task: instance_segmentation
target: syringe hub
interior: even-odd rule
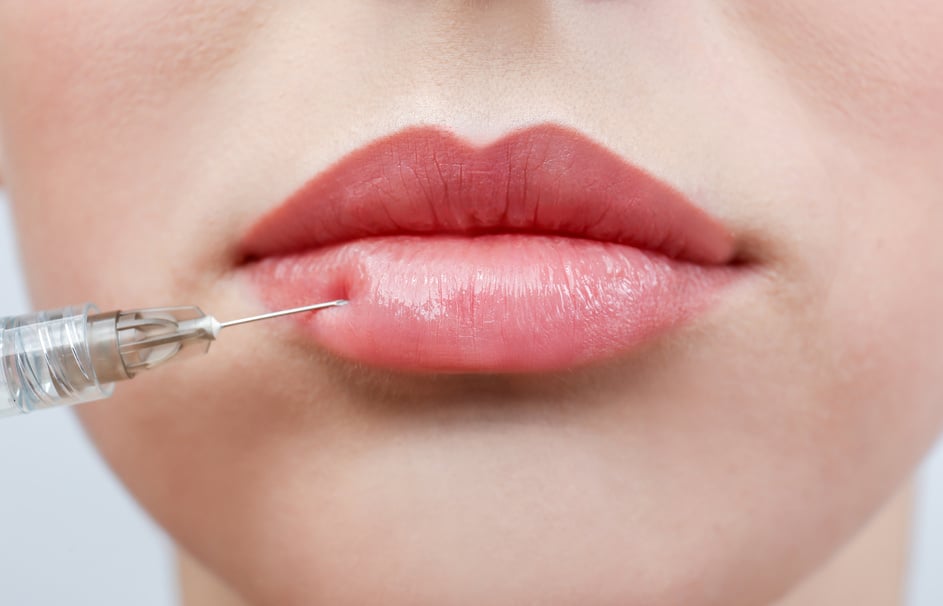
[[[197,307],[189,306],[179,306],[111,312],[91,315],[88,319],[88,339],[96,374],[101,381],[112,382],[130,379],[140,372],[151,369],[172,359],[179,359],[184,354],[206,353],[219,333],[220,323]]]

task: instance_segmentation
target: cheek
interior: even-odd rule
[[[231,64],[245,45],[247,36],[262,24],[264,4],[250,0],[185,2],[180,0],[144,0],[130,4],[117,4],[98,0],[79,5],[42,1],[34,3],[6,3],[0,10],[0,77],[4,85],[4,109],[29,123],[28,131],[43,130],[48,121],[58,126],[87,121],[97,125],[131,122],[126,117],[116,116],[114,111],[138,113],[164,111],[168,94],[204,82]]]
[[[141,249],[140,234],[128,233],[128,225],[166,226],[168,214],[181,211],[180,194],[170,184],[186,184],[201,164],[179,160],[194,148],[192,138],[206,94],[249,46],[247,39],[264,21],[269,5],[249,0],[192,2],[160,0],[120,3],[95,0],[80,4],[47,1],[0,3],[0,159],[6,184],[13,196],[24,264],[29,267],[30,289],[36,305],[48,305],[95,296],[102,304],[109,304],[111,286],[86,273],[55,271],[63,262],[62,250],[69,250],[72,265],[83,266],[100,262],[103,254],[118,272],[134,262],[119,260]],[[91,248],[87,240],[96,238],[99,244]],[[58,243],[53,251],[47,242]]]
[[[799,333],[806,335],[802,357],[814,362],[820,418],[824,439],[856,465],[873,465],[871,480],[910,464],[943,424],[943,382],[938,360],[943,359],[943,322],[938,318],[943,299],[943,253],[936,226],[943,225],[943,110],[943,51],[939,41],[943,31],[943,4],[930,0],[905,0],[756,2],[732,0],[722,5],[736,27],[729,34],[744,42],[743,51],[761,63],[800,113],[794,118],[783,117],[784,124],[819,150],[803,171],[815,179],[798,183],[796,199],[783,200],[779,210],[790,208],[778,236],[791,242],[795,273],[784,277],[802,293],[800,304],[790,312]]]
[[[834,248],[829,270],[814,277],[821,300],[809,302],[811,307],[820,309],[819,331],[809,331],[808,356],[821,361],[818,399],[823,405],[823,422],[840,445],[845,460],[873,471],[861,479],[879,483],[881,477],[900,477],[899,469],[909,468],[938,433],[943,423],[943,323],[939,315],[943,305],[943,249],[938,238],[936,226],[943,224],[943,207],[934,203],[943,187],[939,184],[920,193],[918,186],[895,183],[884,187],[881,204],[871,208],[862,203],[834,235],[844,238]]]
[[[935,139],[943,127],[943,113],[939,109],[943,103],[943,55],[939,39],[943,32],[943,5],[933,0],[868,0],[864,2],[800,0],[791,2],[733,0],[725,4],[725,12],[734,19],[738,29],[748,33],[756,48],[771,58],[811,110],[825,118],[827,127],[840,129],[845,135],[866,134],[888,143],[923,145]]]

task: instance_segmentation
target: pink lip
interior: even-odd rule
[[[457,372],[519,372],[557,370],[604,359],[635,348],[706,308],[713,295],[735,276],[733,238],[724,227],[671,188],[578,133],[555,125],[543,125],[512,133],[487,147],[477,148],[440,129],[414,128],[374,142],[346,157],[307,184],[254,225],[242,241],[246,271],[269,308],[285,308],[338,298],[350,299],[351,305],[296,318],[296,325],[319,344],[345,358],[394,369]]]

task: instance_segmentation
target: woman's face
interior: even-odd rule
[[[418,2],[159,0],[71,3],[46,1],[0,4],[0,171],[12,201],[34,306],[44,308],[92,300],[104,309],[194,303],[226,320],[272,305],[242,247],[252,227],[305,183],[377,139],[421,126],[462,139],[467,154],[536,124],[573,131],[669,184],[731,233],[729,266],[665,270],[731,274],[703,303],[636,342],[619,338],[599,356],[536,364],[541,372],[506,372],[506,360],[407,370],[317,336],[317,323],[352,317],[353,339],[389,352],[394,335],[416,360],[440,359],[426,324],[396,325],[381,296],[318,316],[313,333],[288,320],[225,331],[208,358],[161,369],[120,387],[114,400],[83,406],[79,415],[103,453],[134,494],[176,540],[248,599],[264,603],[490,603],[757,604],[779,597],[830,554],[905,480],[943,422],[943,244],[938,233],[943,221],[943,4],[930,0],[813,0]],[[538,261],[481,238],[425,236],[423,261],[389,269],[436,281],[461,251],[493,246],[477,278],[499,287]],[[346,243],[364,271],[378,271],[402,237]],[[639,319],[620,300],[595,340]],[[438,304],[496,305],[464,286]],[[555,338],[516,327],[541,341],[523,349],[532,360]],[[531,252],[550,245],[520,234],[506,237]],[[667,301],[685,307],[684,295],[669,283]],[[426,261],[448,245],[444,267]],[[557,265],[570,267],[569,247]],[[423,304],[438,303],[426,288]]]

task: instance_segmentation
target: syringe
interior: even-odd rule
[[[101,313],[91,304],[0,319],[0,418],[27,413],[37,410],[104,399],[113,395],[115,382],[131,379],[141,372],[189,354],[206,353],[223,328],[282,316],[344,305],[348,301],[338,300],[239,319],[222,323],[193,306],[151,308]]]

